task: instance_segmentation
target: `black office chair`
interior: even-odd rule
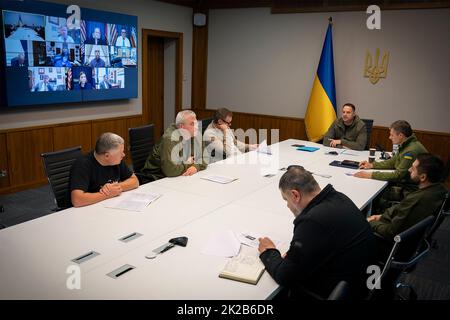
[[[204,133],[205,133],[206,129],[211,122],[212,122],[213,118],[211,117],[212,118],[207,118],[199,120],[199,121],[201,125],[202,137]]]
[[[3,213],[4,211],[4,206],[2,205],[0,205],[0,213]],[[6,228],[6,225],[0,223],[0,229]]]
[[[340,281],[335,287],[328,297],[327,300],[345,300],[349,299],[350,296],[349,291],[349,286],[348,282],[344,281]]]
[[[442,223],[445,219],[446,218],[450,216],[450,191],[448,191],[437,215],[436,214],[436,218],[435,222],[430,229],[427,234],[426,237],[427,240],[430,244],[432,248],[438,248],[437,242],[436,239],[433,239],[434,234],[439,228]]]
[[[374,119],[361,119],[365,124],[366,125],[367,137],[367,141],[365,149],[368,150],[370,147],[371,138],[371,134],[373,126]]]
[[[140,173],[141,169],[143,168],[148,157],[152,151],[154,144],[154,124],[151,124],[143,126],[134,128],[129,128],[129,147],[132,163],[134,173],[138,177],[140,184],[144,184],[155,180],[151,177],[149,177]]]
[[[426,254],[430,251],[430,244],[427,239],[426,235],[429,228],[433,225],[436,220],[436,216],[429,216],[408,229],[395,236],[393,245],[389,255],[384,265],[380,276],[376,284],[369,294],[368,299],[387,299],[391,300],[395,298],[397,288],[405,285],[399,284],[398,280],[401,274],[406,270],[410,270],[416,266],[420,260],[424,258]],[[376,289],[379,283],[381,289]]]
[[[70,175],[70,171],[73,163],[82,155],[81,150],[81,146],[65,149],[53,152],[43,153],[41,155],[46,174],[54,196],[56,207],[55,212],[66,208],[72,207],[69,191]]]

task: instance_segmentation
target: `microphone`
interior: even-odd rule
[[[387,153],[385,151],[377,142],[376,147],[377,151],[381,151],[381,156],[380,158],[384,160],[387,160],[391,158],[391,156]]]

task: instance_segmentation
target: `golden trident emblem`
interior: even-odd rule
[[[386,52],[383,57],[380,66],[379,63],[380,48],[376,48],[375,59],[373,60],[371,55],[369,51],[367,52],[365,60],[364,77],[368,77],[372,84],[376,84],[380,78],[386,78],[388,66],[389,58],[389,52]]]

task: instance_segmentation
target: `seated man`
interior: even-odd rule
[[[138,179],[128,167],[123,160],[125,156],[124,151],[124,139],[113,133],[103,133],[98,139],[95,146],[95,150],[89,153],[75,162],[72,167],[70,178],[71,201],[74,207],[79,207],[93,204],[106,199],[119,196],[122,192],[137,188],[139,185]]]
[[[374,204],[376,209],[382,210],[387,208],[389,201],[401,201],[407,193],[417,190],[417,185],[411,182],[408,171],[418,154],[427,152],[426,148],[419,142],[413,132],[409,123],[402,120],[398,120],[391,124],[390,129],[390,134],[389,138],[393,143],[399,146],[398,151],[391,159],[379,162],[370,163],[364,160],[360,164],[360,169],[370,169],[395,170],[391,172],[367,172],[359,171],[354,174],[355,177],[389,181],[390,185],[383,192]]]
[[[105,67],[105,62],[100,56],[100,50],[96,49],[98,50],[95,50],[95,58],[94,58],[90,61],[89,66],[93,68],[104,67]]]
[[[70,61],[70,57],[68,48],[64,47],[62,50],[61,54],[58,55],[54,57],[54,66],[57,67],[72,67],[72,62]]]
[[[59,34],[57,40],[59,42],[70,43],[74,43],[74,41],[72,37],[68,34],[68,27],[65,25],[61,25],[59,29]]]
[[[355,112],[355,106],[350,103],[345,103],[342,108],[342,117],[336,120],[330,127],[324,137],[322,145],[339,148],[338,147],[357,150],[364,150],[367,143],[367,131],[365,123],[363,122]]]
[[[225,108],[220,108],[215,113],[213,117],[213,121],[209,124],[205,131],[203,139],[206,143],[208,151],[212,152],[214,149],[217,160],[221,160],[224,154],[227,157],[251,150],[257,149],[258,145],[256,144],[245,144],[244,142],[238,141],[234,135],[233,130],[230,128],[233,115],[231,111]]]
[[[24,53],[19,53],[18,55],[11,60],[11,66],[14,67],[27,67],[28,65],[28,58],[27,60]]]
[[[127,37],[127,32],[125,28],[122,28],[121,30],[121,34],[116,40],[115,46],[122,47],[131,47],[131,45],[130,41]]]
[[[203,158],[203,149],[201,137],[198,133],[196,115],[192,110],[183,110],[178,113],[176,117],[176,122],[166,129],[158,144],[155,145],[147,160],[141,173],[156,180],[164,177],[187,176],[195,174],[200,170],[205,169],[207,165]]]
[[[43,76],[43,81],[38,82],[33,88],[32,91],[37,91],[41,92],[46,91],[55,91],[54,87],[53,86],[50,82],[50,78],[49,75],[45,74]]]
[[[366,292],[366,282],[367,278],[366,269],[372,260],[372,255],[374,247],[374,239],[370,226],[353,202],[345,195],[337,191],[329,184],[322,190],[312,175],[301,166],[290,166],[279,182],[279,188],[283,198],[294,215],[294,232],[290,247],[285,256],[281,255],[270,238],[260,238],[259,249],[260,257],[268,272],[277,283],[289,289],[290,298],[298,298],[305,297],[304,289],[322,297],[327,297],[339,281],[344,280],[350,284],[352,297],[363,297]]]
[[[412,182],[418,184],[418,190],[410,193],[399,203],[387,209],[381,214],[371,216],[367,219],[370,223],[374,231],[383,237],[391,243],[396,235],[416,224],[430,215],[437,215],[447,192],[445,186],[441,183],[445,169],[444,164],[441,159],[434,155],[425,153],[417,155],[417,158],[409,169],[410,178]]]
[[[103,77],[103,80],[100,82],[99,87],[101,89],[108,89],[112,88],[112,86],[110,82],[109,83],[109,78],[108,74],[105,73]]]
[[[99,27],[95,27],[94,30],[89,38],[84,41],[85,44],[103,45],[107,45],[107,41],[104,39],[103,39],[101,31]]]

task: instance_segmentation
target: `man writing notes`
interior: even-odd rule
[[[280,253],[269,238],[260,238],[259,249],[260,257],[268,272],[276,282],[289,290],[289,299],[307,298],[312,296],[327,297],[339,281],[344,280],[350,284],[352,298],[365,296],[367,275],[365,270],[371,261],[374,247],[374,238],[369,224],[359,210],[349,198],[336,190],[329,184],[321,189],[312,175],[302,167],[294,165],[289,167],[279,182],[279,188],[283,198],[294,215],[294,232],[289,249],[284,257]]]
[[[323,145],[332,147],[359,150],[364,150],[367,143],[367,131],[365,123],[356,114],[354,105],[350,103],[345,103],[342,108],[342,117],[336,120],[330,127],[324,137],[323,141]]]

